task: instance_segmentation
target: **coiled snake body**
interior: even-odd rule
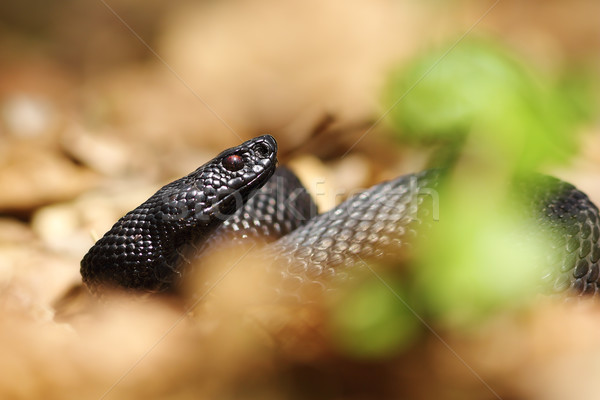
[[[294,290],[310,283],[326,286],[331,280],[342,277],[360,261],[387,259],[398,260],[405,256],[412,240],[435,221],[432,202],[444,173],[438,169],[405,176],[375,186],[325,213],[317,215],[314,203],[293,173],[282,167],[276,168],[277,143],[273,137],[266,135],[255,138],[222,153],[192,173],[163,187],[140,206],[125,215],[90,249],[81,262],[81,273],[85,284],[92,290],[107,286],[113,286],[144,291],[164,291],[176,286],[190,258],[199,257],[207,250],[224,241],[235,242],[261,238],[274,241],[266,248],[273,261],[268,268],[282,279],[280,290]],[[555,240],[548,245],[553,255],[553,271],[546,276],[558,292],[570,288],[572,293],[594,294],[599,290],[600,224],[598,210],[585,194],[569,184],[551,177],[520,180],[528,208],[528,215],[553,234]]]

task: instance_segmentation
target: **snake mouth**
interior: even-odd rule
[[[252,140],[256,142],[252,146],[255,152],[264,158],[267,162],[264,170],[246,184],[240,191],[241,192],[246,193],[255,191],[261,188],[273,175],[278,164],[277,154],[278,148],[277,142],[273,136],[269,135],[264,135]]]
[[[246,199],[246,201],[257,191],[272,177],[275,172],[278,162],[275,154],[272,161],[265,170],[250,181],[242,188],[237,192],[242,194],[244,196],[249,195]]]

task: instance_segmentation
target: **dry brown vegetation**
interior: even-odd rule
[[[328,321],[327,310],[319,306],[267,306],[269,294],[252,290],[255,277],[245,268],[237,268],[210,292],[205,285],[192,286],[190,299],[134,298],[117,293],[98,302],[80,289],[79,262],[95,238],[164,183],[191,171],[221,150],[259,133],[273,133],[280,143],[280,162],[292,165],[310,188],[315,178],[326,182],[329,195],[318,199],[322,208],[331,207],[337,194],[424,167],[425,151],[393,142],[383,122],[359,139],[385,111],[380,107],[380,89],[391,66],[430,46],[447,44],[470,29],[494,2],[458,1],[275,1],[169,2],[120,0],[91,2],[63,1],[0,4],[0,127],[0,397],[8,399],[254,398],[259,399],[302,398],[345,399],[389,398],[442,399],[597,399],[596,380],[600,370],[600,310],[594,302],[564,303],[542,298],[531,310],[496,314],[477,326],[459,331],[433,323],[410,348],[370,360],[352,356],[338,347]],[[495,37],[549,75],[569,65],[585,64],[597,70],[600,66],[600,3],[593,1],[505,1],[500,1],[468,34]],[[583,128],[581,152],[571,164],[552,171],[573,182],[600,203],[600,140],[597,121]]]

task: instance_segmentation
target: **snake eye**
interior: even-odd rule
[[[266,158],[268,156],[269,152],[270,149],[263,143],[257,143],[257,144],[253,146],[254,151],[258,157],[262,158]]]
[[[230,171],[237,171],[243,168],[244,167],[244,163],[242,157],[238,155],[229,155],[223,160],[222,164],[224,168]]]

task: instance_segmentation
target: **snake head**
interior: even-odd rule
[[[226,150],[190,174],[165,186],[156,193],[162,201],[157,217],[165,223],[174,222],[195,229],[199,227],[219,224],[244,205],[250,196],[263,186],[271,177],[275,171],[276,165],[277,144],[274,138],[268,134],[247,141],[236,147]]]
[[[146,201],[123,217],[90,249],[81,262],[81,273],[85,284],[94,291],[97,285],[122,287],[147,291],[158,291],[170,288],[180,274],[186,248],[200,245],[224,221],[247,201],[275,172],[277,161],[277,143],[271,135],[265,135],[247,141],[236,147],[226,150],[188,175],[164,186]]]

